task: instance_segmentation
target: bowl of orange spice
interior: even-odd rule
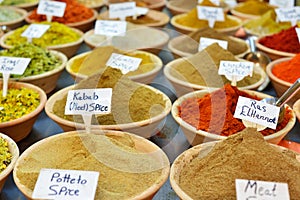
[[[277,95],[277,96],[281,96],[292,84],[298,80],[299,82],[300,74],[300,53],[292,57],[283,58],[273,61],[267,65],[266,70],[267,74],[269,77]],[[300,91],[299,91],[289,100],[288,104],[292,106],[300,97]]]
[[[53,16],[52,19],[53,22],[58,22],[66,25],[70,27],[78,29],[82,31],[87,31],[91,29],[94,25],[94,23],[98,14],[96,10],[87,7],[83,4],[78,3],[77,1],[71,0],[60,0],[61,2],[65,2],[66,4],[66,8],[63,17],[59,17]],[[30,12],[29,12],[25,19],[26,22],[29,23],[39,22],[46,21],[47,17],[44,15],[37,14],[37,9],[34,10]]]
[[[231,86],[230,84],[226,84],[223,88],[208,89],[192,92],[179,97],[173,104],[171,112],[174,119],[181,127],[189,143],[194,146],[205,142],[222,140],[236,133],[245,129],[246,127],[240,119],[234,118],[234,114],[237,102],[239,96],[241,96],[257,100],[260,100],[271,96],[266,94],[250,90],[240,90],[236,87]],[[293,127],[296,121],[296,117],[291,107],[285,104],[285,112],[284,119],[277,125],[276,130],[269,128],[267,128],[260,132],[264,135],[265,140],[274,144],[278,144],[282,139]]]

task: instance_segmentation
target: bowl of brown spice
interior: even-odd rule
[[[18,160],[13,171],[13,177],[17,186],[24,195],[29,199],[33,199],[32,195],[37,178],[42,168],[76,170],[95,171],[100,173],[96,190],[95,199],[151,199],[167,180],[169,174],[170,166],[168,158],[164,152],[156,145],[147,139],[125,132],[105,130],[107,131],[98,130],[87,133],[84,131],[74,131],[61,133],[44,139],[35,143],[24,151]]]
[[[166,3],[166,0],[133,0],[136,2],[136,6],[141,7],[145,7],[150,9],[155,10],[161,11],[164,7]],[[108,3],[121,3],[130,1],[132,0],[108,0]]]
[[[173,189],[180,199],[192,200],[193,199],[225,199],[236,199],[236,187],[235,183],[236,179],[243,179],[255,182],[261,180],[273,182],[280,182],[288,184],[290,197],[292,199],[298,199],[300,196],[300,191],[298,187],[300,183],[300,155],[283,147],[266,142],[263,138],[261,134],[253,129],[249,128],[245,130],[227,138],[226,140],[205,143],[198,145],[187,150],[177,157],[171,166],[170,175],[170,182]]]

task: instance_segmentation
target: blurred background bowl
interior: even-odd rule
[[[25,18],[27,14],[27,11],[21,8],[19,8],[11,6],[1,6],[1,9],[9,10],[10,12],[19,14],[21,16],[17,18],[10,21],[2,22],[0,22],[0,26],[5,26],[9,29],[15,29],[23,25]]]
[[[167,0],[142,0],[144,1],[140,1],[140,2],[146,4],[144,5],[140,5],[138,4],[135,6],[146,7],[150,9],[160,11],[165,7],[166,1]],[[108,3],[123,3],[127,1],[121,0],[108,0]],[[137,1],[138,2],[139,4],[139,1]]]

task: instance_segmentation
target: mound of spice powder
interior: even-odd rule
[[[298,37],[295,28],[298,26],[294,26],[290,28],[289,29],[283,30],[278,33],[275,34],[262,37],[258,42],[263,45],[269,48],[280,51],[291,53],[296,53],[294,54],[300,53],[300,46]]]
[[[234,114],[238,99],[239,96],[241,96],[253,99],[260,100],[257,96],[251,95],[245,92],[240,90],[236,87],[231,86],[230,84],[226,84],[224,87],[219,89],[200,98],[190,98],[183,101],[179,107],[179,116],[186,122],[194,127],[198,130],[201,130],[219,135],[228,136],[236,133],[245,129],[245,127],[241,119],[234,118]],[[264,135],[269,135],[280,130],[285,127],[291,117],[292,110],[287,108],[286,110],[283,121],[277,125],[276,130],[268,128],[260,132]]]
[[[300,159],[300,156],[288,150],[283,150],[278,146],[274,146],[265,141],[261,134],[252,128],[248,128],[243,131],[228,138],[216,144],[212,148],[208,155],[201,151],[201,146],[194,147],[195,152],[190,162],[186,162],[179,176],[178,181],[181,188],[193,199],[201,199],[216,200],[221,199],[232,200],[236,200],[236,193],[235,180],[240,179],[287,183],[291,200],[300,200],[300,161],[296,158]]]
[[[12,159],[12,155],[9,149],[8,142],[4,138],[0,137],[0,172],[1,172],[6,169],[9,164],[10,164]]]

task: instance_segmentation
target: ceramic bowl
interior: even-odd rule
[[[156,21],[154,22],[152,22],[141,24],[142,25],[150,27],[157,27],[155,28],[163,27],[169,22],[170,18],[167,14],[164,13],[159,11],[153,10],[150,9],[146,15],[147,16],[152,19]],[[109,12],[107,11],[105,11],[99,14],[97,19],[102,20],[109,20]]]
[[[266,72],[270,79],[276,93],[278,97],[282,96],[287,89],[292,85],[292,83],[285,81],[275,76],[272,72],[274,66],[282,62],[284,62],[288,61],[292,59],[292,57],[288,57],[290,58],[282,58],[275,60],[268,64],[266,68]],[[299,99],[300,99],[300,92],[298,91],[287,103],[291,106]]]
[[[115,36],[110,39],[103,35],[99,35],[94,33],[94,29],[91,30],[85,33],[83,37],[86,44],[92,49],[98,46],[102,46],[109,45],[109,43],[115,47],[119,49],[128,51],[129,50],[136,50],[134,49],[140,50],[147,51],[152,53],[158,55],[159,53],[167,43],[170,37],[167,33],[161,30],[145,26],[131,24],[127,23],[128,28],[125,36]]]
[[[1,132],[7,135],[17,142],[29,135],[37,118],[42,111],[43,111],[47,98],[46,93],[40,88],[34,85],[28,83],[18,82],[9,82],[8,84],[8,88],[28,88],[33,90],[39,93],[40,97],[40,103],[36,109],[30,113],[21,117],[21,118],[16,119],[6,122],[0,123],[0,132]],[[1,81],[0,85],[1,89],[3,84]]]
[[[15,29],[23,25],[25,18],[27,14],[27,11],[23,9],[11,6],[1,6],[1,10],[2,9],[10,10],[11,12],[15,12],[21,15],[20,16],[20,17],[16,19],[6,22],[0,22],[0,26],[7,26],[7,28],[11,29]]]
[[[27,168],[31,168],[30,163],[26,161],[38,154],[50,154],[54,153],[50,161],[43,162],[43,159],[47,159],[47,157],[39,156],[38,159],[40,160],[39,164],[32,169],[33,173],[39,173],[40,169],[45,168],[50,168],[52,169],[59,168],[59,165],[63,165],[63,161],[61,161],[61,157],[64,157],[63,153],[55,153],[48,150],[49,145],[55,145],[58,143],[65,145],[60,152],[65,152],[78,151],[78,154],[74,155],[72,158],[76,159],[84,151],[91,154],[89,157],[96,157],[99,167],[94,169],[88,162],[86,166],[77,167],[77,163],[73,165],[74,169],[71,167],[67,169],[72,170],[100,171],[99,181],[106,180],[105,185],[110,184],[116,185],[115,181],[119,181],[124,182],[124,179],[111,176],[104,176],[103,174],[115,173],[115,176],[125,173],[133,173],[137,174],[142,173],[149,172],[142,160],[138,160],[140,168],[129,167],[130,164],[124,165],[120,159],[116,156],[112,159],[115,163],[104,161],[105,156],[112,154],[111,152],[122,154],[123,157],[128,151],[117,146],[120,145],[129,145],[117,138],[124,138],[133,142],[133,146],[130,148],[134,148],[139,152],[127,156],[132,160],[131,156],[139,157],[137,154],[143,155],[146,161],[152,161],[153,171],[162,170],[156,173],[155,178],[153,176],[153,185],[145,186],[144,191],[136,192],[134,197],[130,197],[130,199],[152,199],[156,192],[161,188],[168,178],[170,168],[168,159],[166,155],[157,145],[146,139],[127,132],[111,131],[104,131],[98,130],[90,133],[75,131],[61,133],[44,139],[37,142],[25,150],[17,161],[13,174],[14,181],[19,189],[28,199],[32,199],[32,190],[23,182],[18,173],[22,173]],[[103,192],[103,194],[110,193],[110,195],[114,197],[114,190],[108,190],[109,186],[100,188],[102,184],[98,184],[97,189],[98,193]],[[74,147],[68,141],[78,137],[79,137],[79,144]],[[143,179],[136,178],[135,181],[129,181],[133,184],[143,184]],[[109,141],[109,139],[103,136],[114,138],[121,144],[117,145]],[[105,169],[109,169],[109,172],[104,173],[100,163],[104,164]],[[103,152],[101,144],[107,146],[107,152]],[[120,194],[126,194],[127,192],[119,190]],[[87,144],[91,142],[93,143],[93,147]],[[86,162],[92,159],[87,158]],[[28,176],[30,176],[30,172],[27,172]],[[67,162],[75,162],[71,160]],[[96,160],[92,162],[96,164]]]
[[[198,50],[199,42],[196,41],[191,38],[188,37],[190,36],[185,35],[181,35],[171,39],[168,43],[168,48],[172,53],[175,58],[186,57],[191,56],[199,51],[196,50]],[[235,55],[236,56],[241,58],[243,55],[249,52],[250,52],[250,48],[248,44],[243,40],[232,36],[229,36],[230,38],[239,42],[244,43],[247,45],[247,49],[243,52],[239,54]],[[177,48],[180,44],[181,47],[184,41],[187,47],[188,46],[192,46],[198,47],[193,50],[195,50],[195,52],[191,52],[185,51],[182,50]],[[210,38],[214,39],[213,37]]]
[[[149,53],[145,51],[135,51],[132,53],[139,53],[144,54],[150,56],[151,59],[153,63],[154,67],[151,71],[141,74],[140,74],[129,76],[130,79],[137,82],[147,84],[151,83],[156,76],[162,68],[163,66],[162,60],[157,56],[151,53]],[[79,72],[80,73],[74,71],[72,68],[73,62],[77,60],[75,59],[80,59],[84,57],[89,55],[92,52],[87,52],[80,54],[71,58],[67,63],[66,66],[66,70],[76,82],[79,82],[84,79],[88,77],[88,76]]]
[[[163,70],[164,74],[173,86],[176,92],[177,96],[181,96],[190,92],[207,88],[207,86],[191,83],[187,81],[183,80],[177,78],[172,75],[173,66],[175,66],[179,63],[187,59],[185,58],[179,58],[170,62],[166,65],[165,66]],[[261,79],[256,82],[250,85],[249,85],[242,87],[238,87],[241,89],[248,89],[255,90],[261,85],[262,85],[265,80],[267,76],[264,70],[260,67],[256,65],[254,65],[254,72],[255,72],[261,75]]]
[[[190,144],[194,146],[202,143],[207,142],[221,140],[227,138],[226,136],[223,136],[212,133],[206,132],[207,131],[197,130],[197,129],[186,122],[179,117],[178,107],[182,104],[183,101],[190,98],[200,98],[209,93],[209,90],[199,90],[201,91],[197,91],[186,94],[180,97],[173,103],[171,112],[173,117],[175,120],[181,127],[186,137]],[[296,117],[294,113],[292,112],[292,116],[286,127],[285,127],[279,131],[267,136],[264,136],[265,140],[269,142],[274,144],[278,144],[283,138],[293,127],[296,121]],[[265,98],[270,97],[269,95],[262,93],[250,90],[243,90],[245,91],[249,94],[254,95],[260,98]],[[290,106],[286,105],[289,109],[293,109]]]
[[[171,110],[171,102],[169,98],[163,93],[153,87],[141,84],[142,85],[149,88],[155,92],[161,94],[166,102],[164,111],[160,115],[154,116],[149,119],[136,122],[127,123],[123,124],[111,125],[92,125],[91,128],[93,130],[101,129],[108,130],[120,130],[136,134],[145,138],[148,138],[158,131],[161,127],[160,126],[163,122],[165,118]],[[65,131],[71,131],[81,129],[85,129],[84,124],[66,120],[56,115],[53,111],[53,107],[56,101],[61,99],[67,95],[68,91],[74,88],[74,86],[70,86],[61,90],[60,90],[51,96],[48,100],[45,107],[46,114],[54,121]]]
[[[185,12],[184,14],[180,14],[172,17],[170,22],[173,27],[179,32],[183,34],[188,34],[192,32],[197,30],[197,28],[190,27],[182,25],[177,23],[176,20],[185,16],[186,15],[188,15]],[[224,33],[228,35],[234,35],[238,29],[242,26],[242,21],[238,18],[234,16],[228,15],[227,16],[227,17],[238,22],[238,25],[233,27],[218,29],[214,29],[220,32]]]
[[[92,9],[93,13],[93,16],[90,18],[79,22],[69,23],[64,24],[66,25],[73,28],[80,30],[84,32],[89,30],[93,28],[94,26],[94,24],[98,15],[98,12],[96,10]],[[31,13],[34,11],[30,11],[26,17],[25,16],[25,21],[30,24],[36,22],[28,17],[33,14]]]
[[[263,52],[267,54],[270,58],[271,60],[275,60],[281,58],[288,57],[292,57],[296,55],[297,54],[286,52],[275,50],[265,46],[260,43],[259,44],[259,40],[264,36],[260,37],[255,41],[255,42],[257,49],[258,49]]]
[[[293,108],[293,109],[299,122],[300,122],[300,99],[299,99],[294,103]]]
[[[1,137],[7,141],[9,150],[12,156],[11,162],[0,174],[0,191],[2,191],[2,189],[8,177],[13,170],[14,167],[16,162],[19,157],[19,149],[16,143],[13,139],[6,135],[2,133],[0,133],[0,137]]]
[[[20,78],[11,78],[8,80],[15,81],[19,81],[29,83],[37,86],[44,90],[46,94],[48,94],[54,90],[56,86],[56,84],[60,76],[65,68],[66,64],[68,60],[66,56],[62,53],[57,51],[51,50],[50,49],[51,54],[55,55],[60,61],[61,59],[62,64],[54,69],[41,74],[31,76]],[[0,79],[1,81],[3,80],[1,79]]]
[[[160,11],[165,7],[166,1],[167,0],[144,0],[141,2],[148,4],[144,7],[146,7],[150,9]],[[123,0],[108,0],[108,3],[122,3],[125,1]],[[138,4],[137,6],[139,6]]]
[[[34,9],[38,6],[39,0],[35,0],[37,1],[29,3],[24,3],[15,5],[16,7],[24,9],[29,12],[30,11]]]
[[[210,142],[201,144],[191,148],[185,151],[176,158],[171,167],[170,174],[170,183],[173,189],[180,199],[191,200],[193,199],[180,187],[179,182],[179,178],[181,174],[183,169],[191,163],[193,159],[199,156],[204,157],[208,154],[217,143],[216,141],[214,142]],[[286,151],[287,149],[283,147],[281,147],[277,145],[271,145],[278,149],[282,151]],[[300,157],[297,153],[297,159],[300,163]]]
[[[70,43],[58,45],[48,46],[47,49],[51,50],[55,50],[61,52],[69,58],[76,54],[78,49],[79,49],[83,41],[83,37],[84,33],[78,29],[72,28],[74,31],[78,33],[81,37],[76,41]],[[8,36],[12,34],[13,34],[14,31],[10,31],[2,36],[0,39],[0,45],[5,49],[9,49],[13,47],[11,46],[6,44],[5,41]]]

